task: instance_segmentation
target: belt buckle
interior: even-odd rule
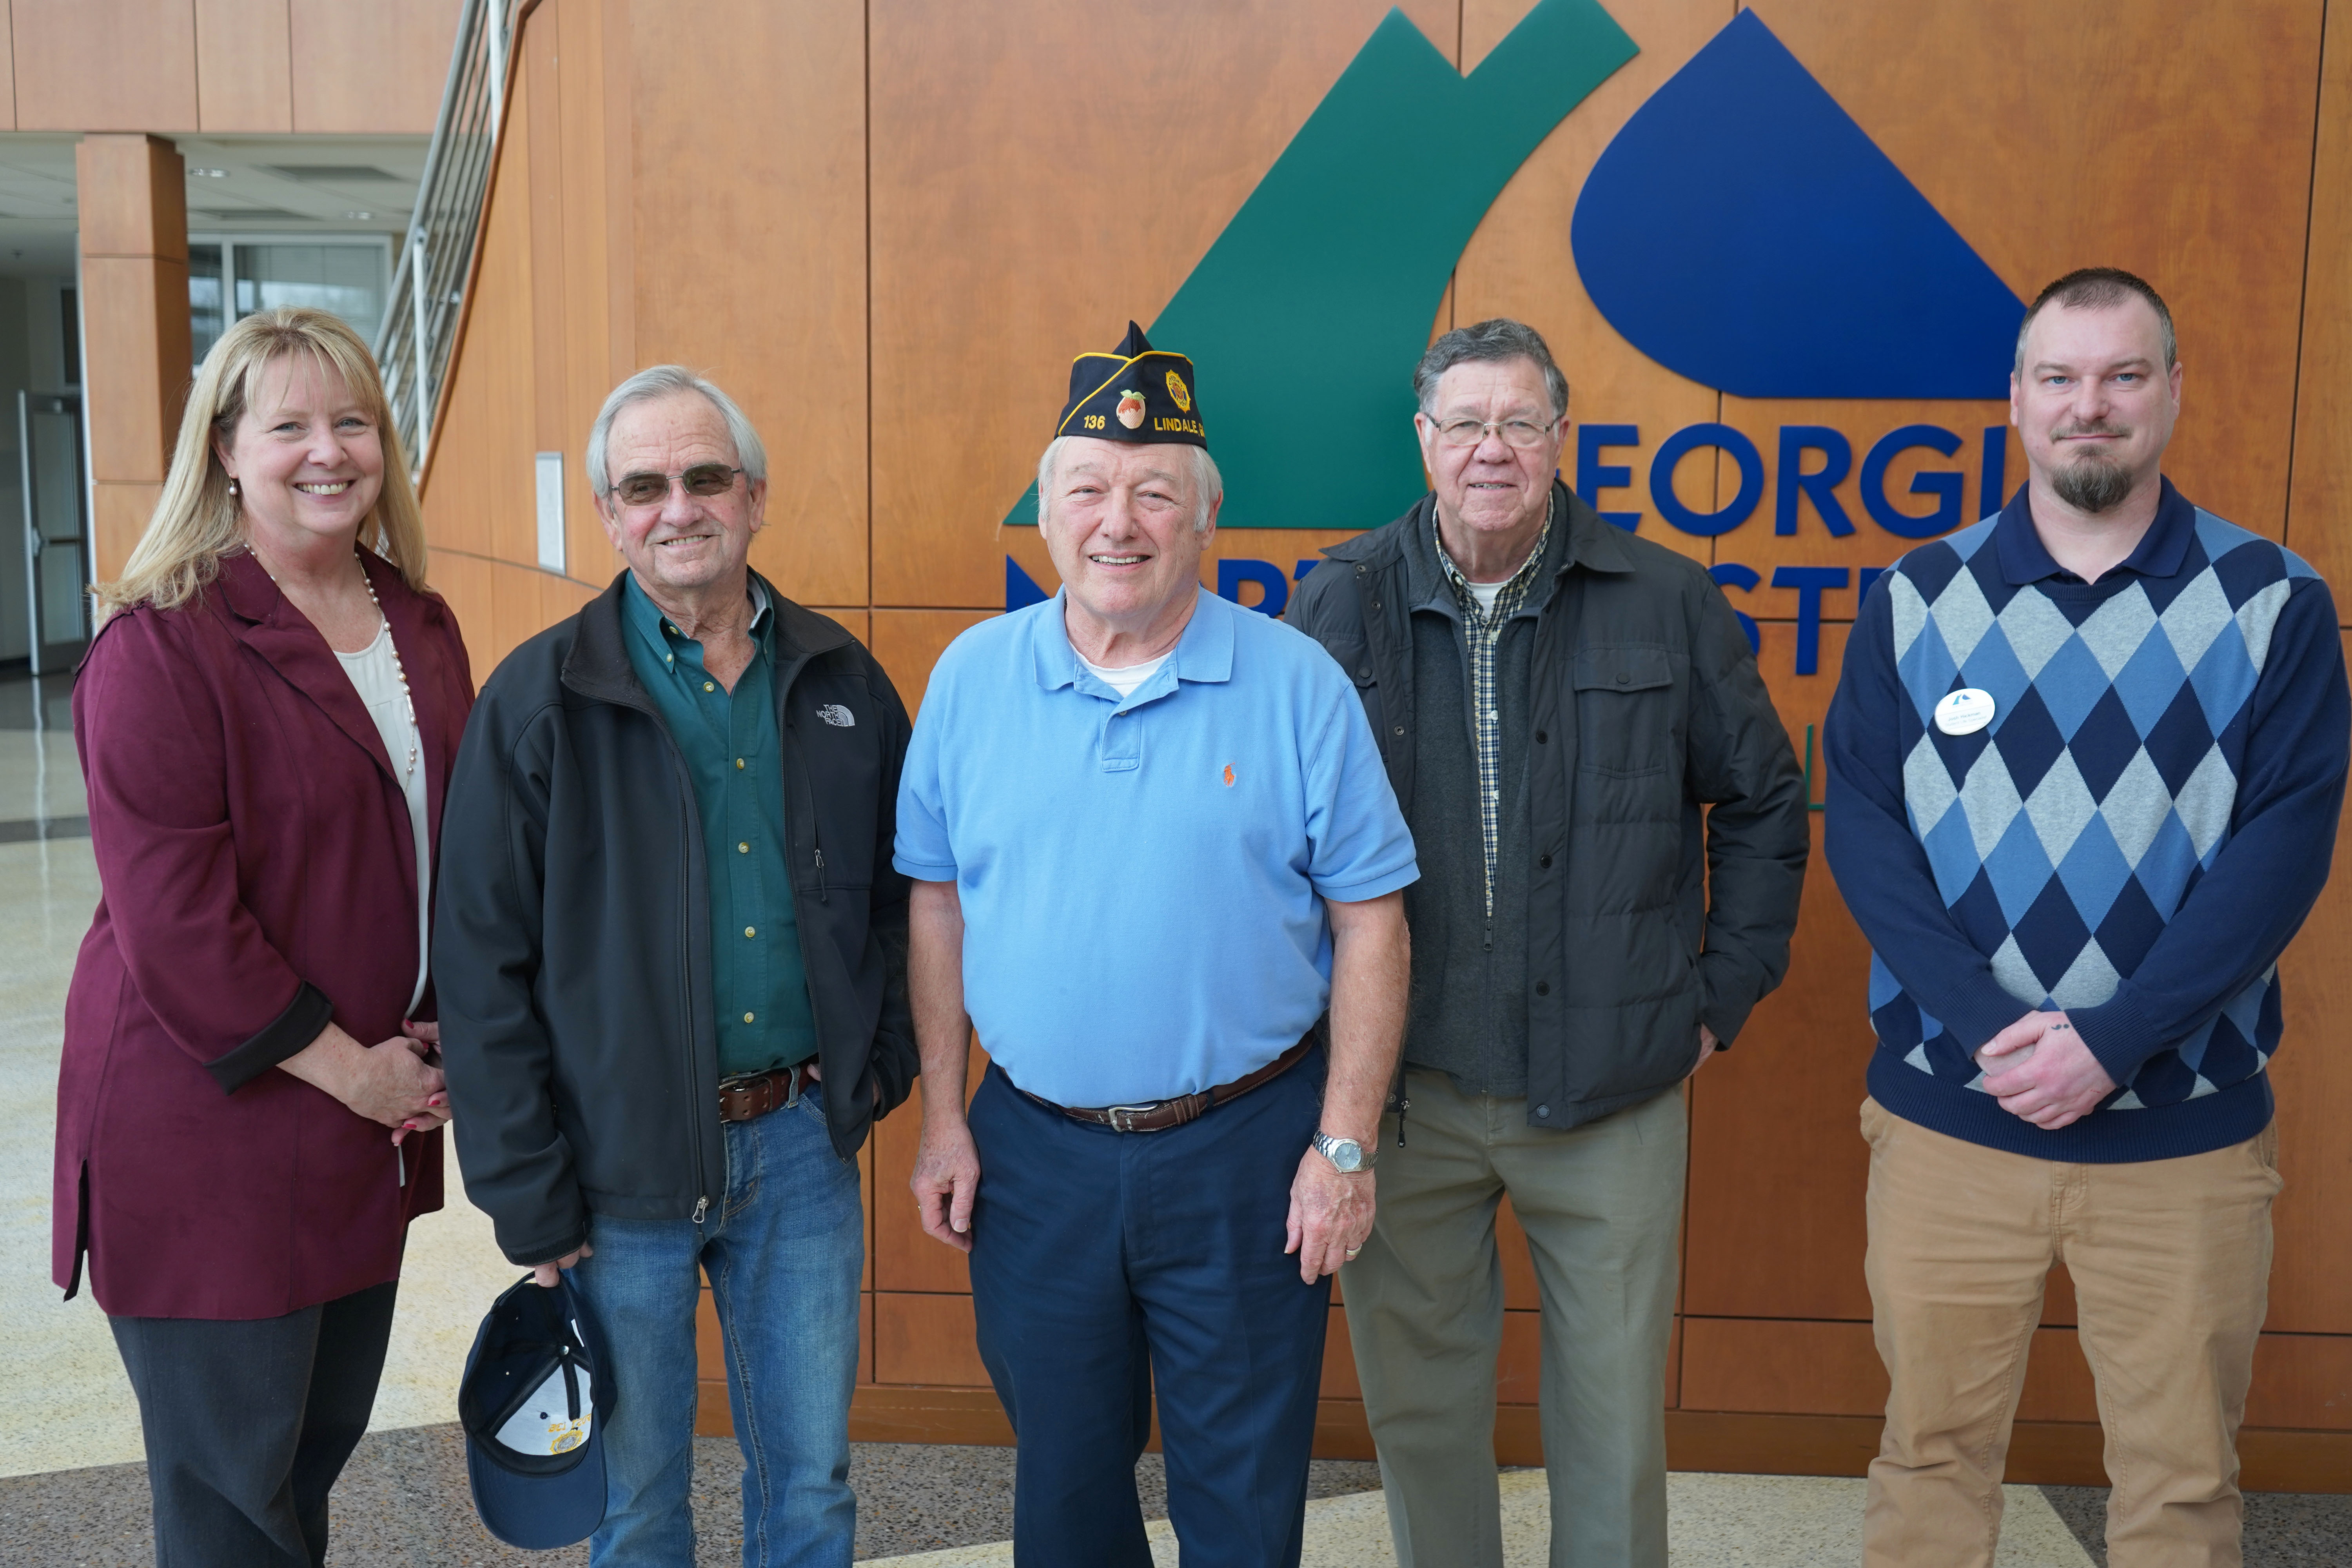
[[[1150,1102],[1142,1104],[1113,1106],[1103,1108],[1112,1128],[1124,1133],[1131,1133],[1137,1131],[1131,1124],[1131,1120],[1135,1115],[1150,1112],[1160,1108],[1164,1102]]]

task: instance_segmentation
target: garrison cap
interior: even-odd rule
[[[1055,437],[1078,436],[1138,444],[1180,443],[1208,447],[1194,387],[1194,367],[1184,354],[1151,348],[1139,326],[1131,321],[1120,346],[1109,353],[1082,353],[1073,363],[1069,395]]]

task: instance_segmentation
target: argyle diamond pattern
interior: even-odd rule
[[[1896,669],[1908,703],[1902,716],[1906,807],[1948,910],[2021,1007],[2085,1008],[2106,1001],[2133,972],[2228,840],[2248,724],[2245,714],[2294,579],[2315,574],[2284,548],[2199,510],[2183,569],[2170,579],[2128,575],[2116,592],[2050,594],[2042,584],[2008,584],[1999,566],[1994,518],[1906,554],[1888,574]],[[2166,1105],[2215,1092],[2261,1071],[2281,1032],[2275,970],[2248,986],[2196,1036],[2152,1058],[2109,1109]],[[1961,1047],[1873,957],[1869,1006],[1880,1040],[1916,1069],[1979,1090],[1983,1077]],[[1994,721],[1971,735],[1946,735],[1933,725],[1934,704],[1960,688],[1980,688],[1995,699]]]

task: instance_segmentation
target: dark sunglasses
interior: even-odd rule
[[[741,468],[714,463],[693,466],[677,475],[641,472],[625,475],[614,485],[613,493],[629,506],[645,506],[664,500],[668,496],[673,479],[682,483],[687,493],[698,497],[712,497],[729,492]]]

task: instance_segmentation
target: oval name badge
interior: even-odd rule
[[[1968,735],[1984,729],[1993,719],[1996,710],[1995,700],[1990,693],[1980,689],[1966,688],[1950,692],[1939,700],[1933,710],[1936,726],[1944,733],[1956,736]]]

